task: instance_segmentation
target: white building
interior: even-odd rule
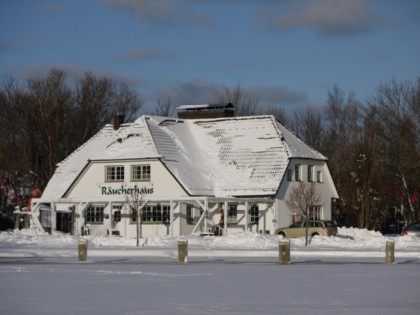
[[[331,201],[338,196],[324,156],[304,143],[271,116],[233,117],[206,119],[180,119],[150,116],[142,116],[132,123],[108,125],[59,164],[41,198],[33,200],[32,209],[34,222],[42,225],[44,229],[68,232],[78,235],[87,231],[96,235],[112,234],[136,237],[138,219],[141,237],[169,235],[186,235],[198,232],[205,233],[219,231],[224,235],[245,230],[261,233],[273,233],[277,228],[291,224],[296,218],[285,202],[292,188],[302,181],[314,182],[322,196],[322,202],[312,207],[312,216],[323,219],[331,219]],[[140,218],[136,215],[139,207]]]

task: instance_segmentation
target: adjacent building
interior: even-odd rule
[[[303,142],[271,116],[231,117],[231,104],[224,107],[198,105],[195,110],[191,104],[180,108],[184,118],[142,116],[132,123],[123,123],[118,116],[113,125],[107,125],[93,137],[60,163],[41,197],[32,200],[33,220],[47,231],[56,230],[74,234],[115,235],[135,237],[138,228],[142,237],[171,235],[176,236],[194,233],[224,235],[241,231],[272,234],[279,227],[288,225],[298,219],[296,214],[284,204],[292,188],[300,182],[313,182],[322,196],[322,203],[311,205],[311,217],[330,220],[332,201],[338,196],[327,165],[327,158]],[[227,117],[201,118],[200,110],[225,112]]]

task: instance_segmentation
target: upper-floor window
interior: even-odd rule
[[[106,181],[124,181],[124,166],[107,166],[105,167],[106,173]]]
[[[249,223],[253,224],[257,224],[259,219],[259,209],[258,205],[252,205],[249,212]]]
[[[150,181],[151,177],[151,169],[150,165],[132,165],[131,168],[131,177],[133,181]]]
[[[308,165],[308,170],[307,168],[308,174],[307,174],[308,176],[308,182],[314,182],[314,166],[312,165]]]
[[[322,183],[323,181],[322,171],[317,171],[317,181],[318,183]]]
[[[295,181],[302,181],[301,166],[300,164],[295,164]]]

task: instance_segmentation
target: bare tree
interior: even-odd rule
[[[66,152],[65,147],[67,146],[70,126],[67,114],[72,110],[71,106],[72,94],[65,84],[66,75],[62,70],[52,69],[46,78],[28,79],[29,96],[31,101],[31,121],[33,142],[37,147],[38,154],[42,156],[43,169],[45,178],[49,178],[53,173],[57,163],[65,157]]]
[[[142,236],[141,227],[142,214],[143,210],[147,203],[148,202],[143,202],[143,194],[136,190],[134,190],[131,194],[127,195],[126,196],[126,203],[131,207],[132,213],[132,218],[136,220],[136,242],[137,248],[139,245],[139,240]]]
[[[310,213],[312,207],[320,204],[322,200],[321,195],[318,190],[315,183],[298,182],[300,183],[293,187],[287,198],[285,202],[291,212],[295,213],[304,218],[306,227],[305,238],[306,236],[305,245],[306,247],[308,244],[308,221]]]
[[[324,129],[321,114],[311,107],[307,107],[301,109],[294,112],[294,120],[292,124],[292,128],[299,137],[309,145],[319,150],[323,141],[324,135]]]
[[[378,147],[380,162],[387,170],[383,175],[383,182],[391,182],[384,179],[392,176],[394,184],[403,188],[404,193],[399,196],[395,201],[400,203],[399,207],[409,209],[404,212],[406,221],[412,221],[420,217],[419,209],[411,203],[412,195],[417,188],[420,181],[420,174],[418,163],[420,156],[418,125],[419,109],[418,101],[416,97],[418,90],[409,82],[398,82],[394,79],[388,83],[381,84],[375,92],[374,96],[369,101],[369,105],[376,113],[374,119],[378,132]]]
[[[255,115],[257,112],[258,102],[258,98],[255,97],[246,92],[246,90],[242,88],[239,83],[235,88],[229,88],[225,87],[221,90],[215,92],[216,102],[220,104],[228,103],[232,103],[235,107],[235,116],[248,116]]]
[[[88,71],[81,82],[79,82],[76,88],[76,109],[77,116],[75,120],[77,134],[73,137],[79,141],[78,145],[83,143],[95,134],[107,123],[111,122],[115,114],[119,113],[124,116],[126,120],[131,120],[138,111],[143,105],[143,100],[138,94],[128,88],[125,83],[116,83],[111,78],[105,77],[97,77]]]
[[[174,107],[170,97],[168,96],[165,101],[163,101],[159,98],[157,99],[157,103],[155,108],[154,109],[153,114],[157,116],[169,117],[173,115],[174,113]]]
[[[287,121],[285,112],[283,108],[276,106],[270,106],[266,108],[267,109],[261,111],[261,114],[266,115],[273,115],[277,121],[283,125],[287,125]]]

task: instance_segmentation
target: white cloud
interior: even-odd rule
[[[373,7],[368,0],[322,0],[318,1],[305,0],[301,1],[286,1],[285,6],[280,9],[271,7],[261,10],[256,16],[257,23],[271,27],[271,28],[280,30],[302,28],[307,28],[315,30],[319,34],[328,36],[347,35],[356,35],[369,31],[376,26],[391,26],[396,24],[392,20],[375,12]]]

